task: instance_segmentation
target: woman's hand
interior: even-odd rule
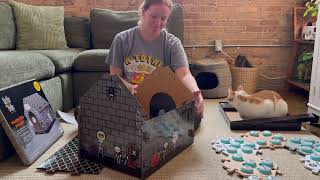
[[[136,94],[137,92],[138,85],[136,84],[132,84],[128,82],[122,78],[121,78],[124,83],[129,91],[130,91],[131,94]]]
[[[110,75],[118,75],[118,76],[127,87],[129,91],[133,94],[135,94],[137,89],[138,85],[134,84],[136,85],[130,83],[123,78],[123,71],[122,69],[112,65],[110,65]]]
[[[195,102],[196,113],[200,116],[201,120],[204,116],[204,101],[202,95],[200,91],[196,91],[194,92],[193,93],[193,99]]]
[[[129,83],[128,87],[131,93],[133,94],[137,93],[138,84],[137,86],[137,84],[133,84]]]

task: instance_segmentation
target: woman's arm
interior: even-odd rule
[[[137,89],[138,85],[134,85],[126,81],[123,77],[123,70],[120,68],[113,65],[110,65],[110,75],[118,75],[119,77],[124,83],[130,91],[131,93],[135,93],[136,91],[136,87]]]
[[[117,75],[122,78],[123,76],[123,70],[120,68],[116,66],[112,65],[110,65],[110,75]]]
[[[180,67],[175,70],[175,73],[182,82],[186,87],[188,89],[193,93],[193,98],[195,102],[196,112],[201,116],[199,117],[203,118],[204,106],[204,101],[201,93],[194,78],[191,73],[188,67]]]

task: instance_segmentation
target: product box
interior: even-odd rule
[[[34,80],[31,80],[0,89],[0,122],[6,134],[21,160],[22,160],[23,164],[28,165],[32,163],[63,135],[63,130],[53,111],[38,82]]]

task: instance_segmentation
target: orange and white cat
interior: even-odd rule
[[[229,88],[228,92],[228,96],[227,98],[230,103],[239,113],[241,118],[246,119],[260,118],[264,118],[279,117],[286,116],[288,112],[288,106],[286,102],[278,93],[274,91],[264,90],[251,95],[247,94],[240,85],[237,90],[233,91]]]

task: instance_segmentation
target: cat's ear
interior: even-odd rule
[[[239,85],[237,89],[237,91],[243,91],[244,89],[242,85]]]

